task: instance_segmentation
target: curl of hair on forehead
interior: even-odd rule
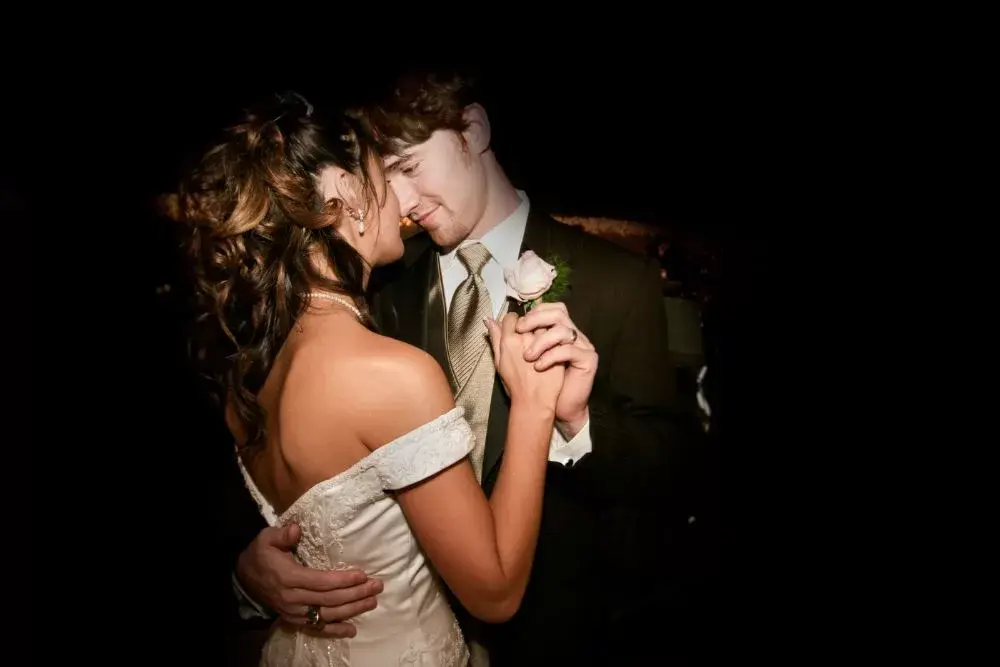
[[[437,130],[448,130],[460,135],[469,127],[464,112],[470,105],[483,102],[482,82],[475,69],[446,67],[418,66],[406,68],[397,75],[373,102],[366,106],[364,117],[369,132],[376,140],[382,156],[401,156],[407,149],[427,141]]]

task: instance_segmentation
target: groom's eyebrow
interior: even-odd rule
[[[404,152],[393,159],[391,158],[387,160],[386,169],[388,171],[395,171],[400,169],[409,164],[415,157],[411,152]]]

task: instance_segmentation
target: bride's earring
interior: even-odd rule
[[[364,210],[355,211],[352,207],[344,205],[347,213],[347,214],[358,222],[358,228],[359,234],[363,236],[366,229],[365,220],[365,214]]]

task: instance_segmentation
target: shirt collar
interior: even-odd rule
[[[455,249],[448,253],[441,255],[441,264],[443,269],[447,269],[454,260],[458,249],[473,243],[481,242],[502,268],[513,268],[517,262],[527,223],[530,206],[530,202],[525,192],[521,190],[516,190],[522,202],[513,213],[495,226],[479,240],[468,239],[459,244]]]

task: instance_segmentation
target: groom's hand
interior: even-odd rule
[[[238,558],[236,571],[240,583],[254,599],[265,604],[280,614],[284,620],[297,626],[307,626],[307,613],[309,604],[320,608],[320,615],[325,624],[322,634],[339,638],[356,636],[355,626],[344,621],[376,607],[375,596],[383,590],[382,583],[369,578],[360,570],[334,571],[321,571],[304,567],[291,554],[301,535],[300,528],[293,524],[287,527],[266,527]]]
[[[534,362],[536,370],[543,371],[559,363],[566,364],[565,380],[556,405],[556,418],[559,429],[567,439],[572,439],[583,427],[589,419],[588,403],[598,365],[598,354],[589,340],[573,323],[564,304],[559,302],[539,304],[517,321],[516,330],[520,333],[532,331],[536,333],[535,340],[525,351],[525,361]]]

